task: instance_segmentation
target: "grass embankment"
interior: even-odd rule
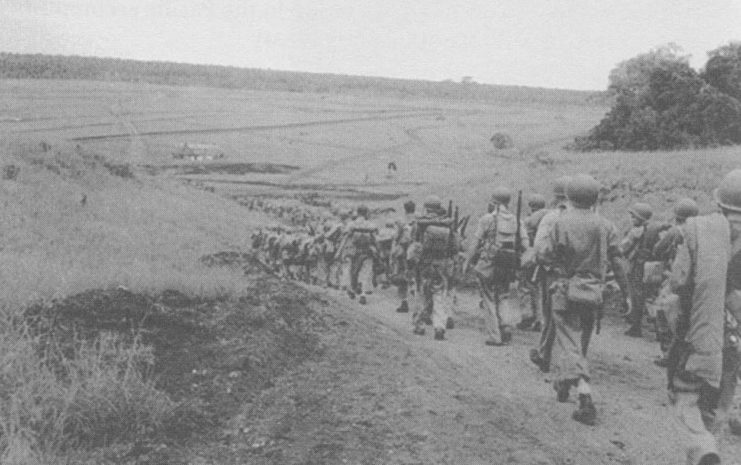
[[[213,195],[173,185],[158,185],[148,178],[131,177],[128,170],[73,147],[15,143],[3,147],[0,205],[2,236],[0,255],[0,453],[0,463],[56,463],[73,456],[75,464],[86,460],[82,449],[125,446],[124,453],[152,441],[183,440],[200,427],[213,426],[227,410],[277,370],[293,357],[304,358],[319,347],[306,322],[314,316],[296,311],[297,305],[270,294],[288,292],[245,277],[241,267],[208,267],[198,258],[219,250],[248,250],[250,230],[265,219]],[[311,305],[307,296],[299,295],[294,300]]]

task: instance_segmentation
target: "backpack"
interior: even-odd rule
[[[510,282],[514,280],[520,267],[520,258],[515,246],[518,227],[516,216],[508,212],[499,212],[494,214],[493,227],[487,232],[484,246],[481,256],[486,258],[485,262],[480,262],[479,273],[486,278],[502,282]]]
[[[352,228],[350,233],[351,235],[350,242],[356,251],[359,252],[370,251],[374,243],[374,237],[375,229],[359,228]]]
[[[454,245],[454,223],[452,218],[436,218],[432,219],[424,218],[420,218],[417,222],[417,226],[421,237],[422,251],[422,257],[428,259],[445,259],[450,258],[455,254]]]

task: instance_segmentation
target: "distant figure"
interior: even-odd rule
[[[393,161],[392,161],[388,163],[388,167],[387,167],[389,174],[392,172],[397,172],[398,169],[396,163]]]
[[[82,193],[80,197],[80,205],[84,207],[85,206],[86,206],[87,201],[87,197],[85,193]]]

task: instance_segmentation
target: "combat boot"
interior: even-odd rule
[[[572,418],[576,421],[593,427],[596,421],[596,409],[594,405],[590,394],[579,394],[579,408],[572,414]]]
[[[542,328],[542,325],[540,321],[535,321],[533,325],[530,327],[530,331],[537,332],[541,332]]]
[[[368,304],[367,303],[367,299],[365,295],[361,295],[359,298],[359,304],[364,305]]]
[[[440,341],[445,340],[445,330],[443,329],[437,329],[435,330],[434,339]]]
[[[536,317],[532,316],[524,318],[520,321],[520,322],[516,324],[516,328],[519,330],[526,330],[532,327],[532,326],[536,321]]]
[[[346,290],[347,294],[350,299],[354,300],[356,295],[355,294],[352,290]]]
[[[421,336],[425,335],[425,328],[421,327],[415,327],[413,331],[413,334]]]
[[[643,336],[642,335],[642,330],[640,326],[638,325],[633,325],[626,331],[624,333],[625,336],[634,337],[638,338]]]
[[[567,381],[559,380],[555,380],[553,383],[553,388],[557,394],[557,401],[561,403],[568,402],[570,391],[571,384]]]
[[[535,364],[539,368],[542,373],[548,373],[550,370],[549,366],[550,364],[540,356],[537,349],[531,349],[529,356],[531,362]]]
[[[403,300],[401,304],[396,310],[397,313],[407,313],[409,312],[409,308],[408,303],[406,300]]]

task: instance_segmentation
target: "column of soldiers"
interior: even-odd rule
[[[306,278],[308,269],[297,265],[296,257],[312,257],[307,262],[320,271],[315,282],[341,289],[362,304],[368,302],[379,273],[398,288],[398,313],[412,313],[412,333],[425,335],[425,325],[432,324],[435,340],[445,340],[455,309],[456,262],[463,256],[463,271],[476,275],[485,323],[485,343],[490,346],[508,345],[513,333],[501,315],[516,291],[525,303],[518,330],[540,330],[540,337],[529,358],[544,373],[556,368],[553,386],[558,402],[567,402],[573,389],[578,399],[572,419],[591,426],[597,422],[597,411],[593,402],[588,353],[593,332],[600,333],[608,277],[614,280],[620,293],[621,312],[628,322],[627,337],[641,337],[646,323],[654,327],[661,355],[654,363],[667,369],[667,384],[674,407],[688,436],[687,464],[720,464],[716,436],[723,424],[730,424],[733,430],[741,430],[741,421],[729,419],[741,357],[739,353],[741,338],[741,169],[728,173],[714,194],[720,212],[700,217],[697,202],[688,198],[676,201],[671,222],[656,221],[651,205],[639,201],[628,209],[632,226],[621,239],[615,225],[600,215],[597,207],[601,186],[592,176],[582,174],[555,180],[550,204],[536,194],[529,199],[530,215],[523,220],[511,211],[512,191],[502,186],[493,191],[487,213],[479,219],[476,230],[466,251],[459,222],[435,195],[426,198],[419,214],[413,202],[404,203],[404,214],[384,236],[369,218],[369,210],[361,205],[350,222],[351,212],[341,212],[340,222],[326,221],[319,234],[275,228],[255,237],[265,261],[277,264],[275,269],[284,276]]]

